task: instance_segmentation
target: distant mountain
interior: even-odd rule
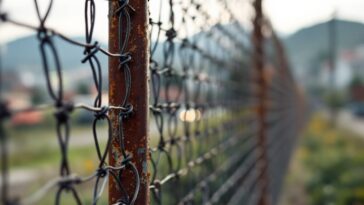
[[[328,51],[328,42],[329,22],[325,22],[302,29],[291,35],[284,38],[285,44],[291,61],[294,68],[305,67],[309,66],[319,56],[327,55]],[[5,70],[21,70],[25,69],[34,72],[38,72],[42,70],[40,53],[39,48],[39,43],[36,36],[33,35],[18,39],[8,43],[5,46],[5,51],[2,55],[3,63]],[[355,22],[340,20],[336,20],[336,22],[338,33],[338,49],[352,49],[359,45],[364,44],[364,24]],[[81,61],[84,57],[83,52],[83,48],[76,46],[70,44],[55,36],[54,41],[59,54],[63,69],[70,70],[82,67]],[[164,46],[159,43],[155,55],[159,62],[162,62],[163,56],[163,48]],[[98,57],[103,65],[107,64],[107,57],[101,53]],[[225,30],[235,29],[233,24],[224,25]],[[75,37],[72,39],[79,41],[84,42],[84,37]],[[176,43],[176,52],[179,47],[179,43]],[[194,35],[197,37],[204,34],[200,33]],[[217,45],[210,45],[212,50]],[[198,43],[202,44],[205,42],[201,41]],[[103,43],[102,47],[107,48]],[[249,48],[249,42],[246,43]],[[177,63],[180,59],[176,59]]]
[[[1,54],[2,62],[5,70],[24,71],[29,71],[33,73],[37,73],[42,71],[42,64],[39,45],[39,42],[36,35],[31,35],[8,42],[5,46],[4,52]],[[53,38],[61,63],[62,69],[66,71],[77,69],[85,67],[80,61],[84,58],[83,52],[83,48],[78,46],[73,45],[56,36]],[[198,46],[206,48],[208,50],[215,50],[219,47],[217,43],[213,41],[207,41],[205,37],[210,35],[208,31],[197,33],[190,37]],[[167,45],[163,42],[158,42],[153,57],[161,64],[163,64],[164,55],[166,54],[165,49],[167,49]],[[219,27],[224,30],[231,33],[242,32],[236,29],[236,22],[232,23],[223,25],[219,25],[211,28],[211,32],[215,32]],[[233,36],[235,40],[244,42],[249,48],[249,39],[244,39],[245,35],[241,35],[241,37],[237,36]],[[180,52],[181,41],[175,39],[174,43],[175,53]],[[99,54],[98,57],[102,65],[107,65],[107,57],[103,54]],[[174,59],[175,66],[177,67],[181,65],[180,55],[178,53]],[[85,42],[84,37],[74,37],[71,39],[81,42]],[[101,47],[108,49],[106,44],[101,44]],[[153,47],[156,42],[152,42]],[[49,54],[50,59],[53,57]],[[50,64],[54,63],[50,60]],[[107,71],[107,68],[102,70]]]
[[[286,38],[285,41],[286,48],[288,49],[287,53],[289,53],[293,67],[306,67],[316,60],[320,57],[327,56],[329,48],[329,21],[302,29],[291,35]],[[364,24],[356,22],[340,20],[336,20],[337,36],[337,40],[338,50],[348,49],[352,49],[360,45],[364,44]]]
[[[32,72],[38,72],[42,70],[41,57],[40,53],[39,42],[36,36],[32,35],[9,42],[5,46],[5,52],[2,54],[4,70],[8,70],[10,69],[15,70],[30,70],[30,68]],[[73,45],[57,37],[53,38],[61,63],[62,69],[69,70],[82,67],[81,61],[84,57],[83,52],[84,49],[81,47]],[[99,59],[102,64],[107,64],[107,57],[102,54],[98,55]],[[80,42],[84,42],[84,38],[78,37],[73,38],[73,39]],[[50,60],[49,62],[51,66],[53,62]],[[101,47],[107,48],[106,44]],[[49,58],[52,59],[52,57],[49,53]],[[48,50],[50,48],[45,48]]]

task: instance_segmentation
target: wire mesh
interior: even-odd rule
[[[84,22],[85,28],[84,41],[77,41],[47,26],[47,21],[52,9],[54,2],[53,0],[49,1],[45,7],[45,11],[40,10],[44,5],[35,0],[34,4],[39,23],[38,25],[30,25],[13,19],[1,9],[1,22],[29,29],[35,32],[39,45],[39,51],[42,61],[43,71],[46,83],[48,93],[53,102],[46,105],[39,105],[19,110],[10,110],[4,99],[1,100],[2,104],[1,109],[1,123],[4,127],[4,120],[13,114],[23,112],[28,112],[36,110],[53,110],[56,126],[55,131],[60,151],[60,156],[59,177],[48,181],[45,185],[31,195],[20,199],[9,197],[8,171],[6,135],[5,131],[1,128],[2,150],[2,204],[38,204],[41,199],[55,190],[55,195],[54,204],[62,204],[62,198],[67,194],[71,196],[76,204],[83,204],[79,191],[81,185],[90,182],[94,183],[91,204],[96,204],[104,191],[108,181],[109,176],[113,178],[117,181],[120,181],[125,170],[131,170],[135,172],[136,178],[135,183],[137,184],[134,195],[128,195],[121,184],[118,189],[122,196],[117,204],[133,204],[137,195],[139,182],[138,173],[133,162],[126,152],[124,146],[123,123],[132,111],[132,106],[128,104],[128,97],[131,87],[130,75],[126,75],[125,81],[126,89],[123,103],[119,105],[109,105],[105,106],[102,100],[102,89],[103,70],[106,65],[102,65],[99,60],[100,54],[119,59],[120,67],[124,73],[131,73],[127,63],[130,61],[130,55],[124,51],[128,41],[128,37],[130,30],[130,19],[128,6],[127,2],[120,1],[118,9],[110,14],[119,16],[120,22],[127,21],[126,27],[120,26],[119,35],[120,38],[119,53],[110,53],[107,49],[101,48],[100,44],[94,40],[93,35],[95,26],[96,10],[95,0],[86,0],[84,6]],[[92,73],[92,78],[96,92],[93,105],[88,105],[71,101],[67,101],[64,96],[64,85],[62,61],[59,56],[59,51],[54,42],[56,37],[74,46],[80,47],[84,49],[83,53],[84,58],[80,59],[83,64],[87,63]],[[95,150],[99,162],[96,170],[89,176],[79,176],[72,172],[69,162],[69,142],[71,135],[72,124],[70,119],[74,110],[82,109],[90,112],[94,114],[92,125],[92,134],[91,136],[94,140]],[[109,110],[117,110],[119,113],[119,122],[118,136],[119,148],[123,154],[123,160],[116,166],[109,166],[106,160],[111,146],[111,121],[108,115]],[[107,130],[106,143],[104,147],[99,144],[101,137],[98,130],[100,121],[106,121]]]
[[[149,6],[149,42],[149,52],[150,90],[149,108],[150,112],[149,187],[151,204],[253,204],[262,204],[262,200],[270,204],[277,204],[281,185],[294,146],[295,138],[303,122],[303,98],[294,81],[282,45],[267,18],[259,18],[252,24],[251,20],[259,11],[255,4],[245,0],[212,0],[207,2],[202,0],[151,0]],[[130,5],[128,0],[118,0],[118,9],[109,11],[110,15],[118,18],[118,53],[110,52],[94,39],[96,12],[96,0],[85,0],[84,13],[84,41],[77,41],[48,26],[47,21],[53,6],[53,0],[49,1],[45,11],[41,11],[39,1],[33,0],[39,24],[32,25],[12,19],[2,8],[0,0],[0,18],[2,24],[10,24],[32,30],[37,37],[47,91],[53,103],[16,110],[10,108],[2,94],[2,73],[0,69],[0,119],[2,204],[37,204],[44,196],[54,193],[54,204],[61,204],[64,195],[70,195],[76,204],[98,204],[110,177],[116,182],[119,195],[116,204],[135,204],[140,190],[141,178],[136,163],[137,157],[131,155],[125,144],[125,123],[135,111],[129,97],[134,88],[131,75],[139,71],[130,67],[130,61],[139,59],[128,49],[130,36],[136,34],[131,32],[134,16],[138,11]],[[50,181],[30,196],[16,199],[10,195],[8,148],[7,120],[15,114],[35,110],[54,112],[55,132],[60,152],[59,177]],[[57,38],[83,50],[84,58],[79,60],[89,65],[96,94],[92,105],[65,100],[62,60],[59,56],[61,51],[53,41]],[[72,114],[77,108],[93,113],[92,132],[98,163],[96,170],[89,176],[79,176],[72,172],[69,162],[69,143],[72,126]],[[105,105],[103,98],[103,70],[106,66],[99,61],[100,54],[118,60],[120,71],[124,77],[122,89],[122,103],[117,105]],[[107,163],[113,139],[119,143],[117,147],[122,155],[114,167]],[[82,184],[93,182],[93,190],[90,201],[85,202],[79,194]],[[98,124],[105,120],[107,129],[106,145],[101,145]],[[132,192],[123,182],[126,171],[133,174]],[[117,112],[117,119],[110,118],[110,110]],[[111,120],[116,120],[118,126],[114,131]],[[258,28],[261,32],[257,38],[253,28]],[[264,109],[265,115],[259,115],[259,109]],[[263,80],[266,86],[260,87]],[[112,133],[117,133],[115,140]],[[264,46],[258,50],[258,45]]]
[[[269,70],[265,69],[262,77],[268,84],[267,92],[269,97],[274,95],[275,100],[261,99],[258,93],[260,82],[258,83],[256,70],[250,67],[253,48],[249,28],[244,21],[253,17],[254,13],[244,13],[244,17],[238,16],[242,8],[254,8],[247,1],[210,1],[208,5],[202,1],[166,1],[160,0],[159,10],[151,10],[151,49],[151,110],[159,135],[158,140],[151,140],[151,151],[152,173],[151,184],[152,202],[156,204],[257,204],[261,198],[263,186],[262,177],[262,167],[267,160],[270,166],[272,161],[280,161],[282,157],[288,156],[293,144],[295,133],[286,133],[281,137],[267,134],[267,138],[276,140],[274,147],[287,145],[287,151],[272,154],[266,160],[261,149],[273,149],[267,144],[260,144],[257,140],[259,120],[256,116],[255,110],[259,101],[263,100],[263,105],[267,110],[267,124],[271,123],[270,116],[277,116],[278,120],[273,122],[274,126],[286,128],[295,119],[289,118],[295,110],[292,102],[281,103],[296,97],[293,79],[287,80],[289,74],[286,59],[282,52],[283,47],[278,47],[279,39],[275,36],[276,44],[272,45],[269,51],[256,54],[263,64],[269,63],[271,57],[274,62],[275,76],[267,76]],[[277,196],[276,190],[282,180],[283,165],[288,163],[287,159],[271,166],[279,170],[272,171],[271,190],[272,198]],[[226,149],[216,148],[230,141],[233,136],[238,137]],[[272,33],[270,23],[262,22],[254,26],[264,27]],[[265,62],[263,53],[267,53],[267,62]],[[270,106],[270,102],[278,104],[278,106]],[[278,112],[274,110],[279,108],[283,111]],[[292,125],[292,130],[298,130]],[[275,87],[279,88],[276,94]]]

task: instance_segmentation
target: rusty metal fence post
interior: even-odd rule
[[[132,172],[131,169],[125,169],[119,176],[119,182],[110,176],[109,191],[109,203],[114,204],[121,200],[128,201],[128,204],[144,205],[149,204],[149,184],[147,164],[148,154],[147,130],[148,108],[148,89],[147,76],[149,59],[148,48],[148,23],[147,0],[140,0],[126,1],[112,0],[109,4],[109,50],[113,53],[120,53],[122,57],[120,58],[109,57],[109,100],[111,105],[120,105],[126,108],[123,114],[113,109],[110,114],[112,122],[112,135],[113,139],[109,156],[109,161],[111,166],[119,166],[125,163],[125,154],[131,158],[131,162],[137,169],[138,175]],[[124,144],[124,153],[119,141],[121,131]],[[120,182],[126,190],[120,190]],[[124,199],[126,194],[129,199]],[[136,197],[134,202],[132,197]]]
[[[258,205],[269,205],[269,200],[268,189],[269,185],[268,172],[267,140],[267,125],[266,121],[267,109],[267,84],[265,76],[264,65],[265,65],[264,60],[264,36],[263,31],[264,19],[262,7],[262,0],[254,0],[253,5],[255,12],[255,16],[253,20],[253,32],[252,37],[253,49],[253,53],[252,62],[255,76],[255,80],[257,84],[257,95],[258,103],[257,107],[258,127],[258,135],[259,157],[258,161],[259,165],[259,183],[261,187],[261,193],[259,198]]]

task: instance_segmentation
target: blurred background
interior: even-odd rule
[[[285,181],[280,204],[285,205],[364,205],[364,52],[364,0],[307,0],[303,1],[291,0],[264,0],[264,9],[286,47],[295,78],[306,92],[312,112],[306,129],[300,138]],[[54,133],[52,112],[47,113],[35,111],[14,115],[11,120],[11,129],[9,135],[16,136],[9,141],[11,175],[10,182],[16,187],[14,195],[26,195],[41,185],[48,179],[58,175],[53,171],[58,165],[58,145],[54,138],[49,138],[49,133]],[[3,77],[4,95],[12,109],[18,109],[51,101],[46,93],[43,79],[38,79],[42,74],[41,58],[34,50],[38,49],[36,38],[28,30],[7,24],[0,24],[0,43],[1,61],[3,68]],[[83,58],[82,49],[57,40],[57,47],[65,52],[60,53],[65,71],[65,98],[91,105],[97,92],[89,80],[93,75],[78,62]],[[92,118],[90,113],[78,111],[72,119],[74,124],[71,142],[70,158],[72,166],[82,174],[91,174],[98,164],[90,159],[97,158],[95,151],[89,148],[94,146],[91,138],[84,137],[91,134],[90,125]],[[83,39],[83,14],[79,12],[84,6],[84,1],[75,1],[69,8],[69,1],[55,1],[55,8],[48,22],[57,30],[75,39]],[[13,18],[33,24],[37,21],[33,8],[32,1],[4,1],[3,8],[9,12]],[[98,4],[98,16],[95,31],[95,35],[103,47],[107,47],[107,22],[108,2],[100,0]],[[105,103],[107,104],[107,71],[103,70],[105,79],[104,92]],[[101,55],[100,60],[102,64],[107,63],[107,57]],[[51,204],[53,197],[44,199],[44,204]],[[158,6],[151,2],[151,11]],[[151,129],[152,134],[157,131]],[[100,126],[106,131],[106,127]],[[35,136],[38,140],[34,141]]]

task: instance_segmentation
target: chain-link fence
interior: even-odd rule
[[[296,85],[285,54],[283,46],[262,10],[262,1],[230,0],[152,0],[148,2],[144,0],[109,0],[109,49],[105,47],[94,39],[97,5],[96,0],[84,0],[84,40],[76,40],[49,26],[47,20],[53,9],[53,0],[41,4],[34,0],[34,6],[39,22],[37,26],[15,20],[0,6],[1,24],[9,24],[33,30],[39,46],[38,52],[42,61],[43,74],[47,92],[52,102],[14,110],[9,104],[4,94],[7,90],[1,86],[0,113],[2,204],[39,204],[42,198],[54,194],[54,204],[63,204],[62,199],[66,194],[76,204],[106,203],[99,200],[109,186],[108,204],[277,204],[281,185],[297,135],[304,121],[304,99],[302,93]],[[8,134],[11,127],[10,119],[16,114],[32,111],[52,112],[54,116],[54,134],[60,149],[58,177],[51,179],[29,196],[19,198],[14,196],[9,178],[11,173],[8,140],[15,136]],[[84,104],[65,97],[62,59],[59,54],[64,52],[54,43],[56,39],[83,49],[80,63],[87,64],[90,70],[95,92],[93,104]],[[69,162],[70,142],[74,125],[73,113],[79,109],[94,113],[90,125],[92,132],[87,138],[92,138],[98,164],[89,176],[80,176],[73,172]],[[109,56],[109,99],[107,103],[103,100],[103,80],[107,66],[99,58],[104,55]],[[84,186],[93,187],[89,196],[79,195]],[[105,129],[99,129],[102,122]],[[4,83],[1,75],[0,86]]]

